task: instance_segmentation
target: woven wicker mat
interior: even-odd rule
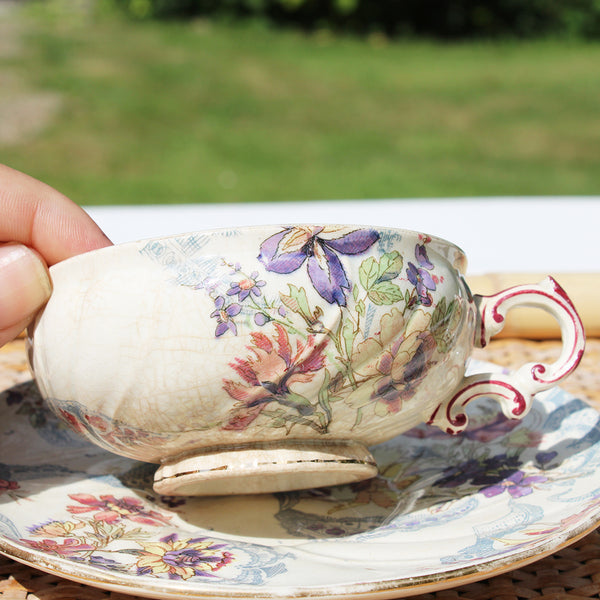
[[[600,598],[600,528],[572,545],[532,564],[486,580],[435,593],[413,596],[413,600],[515,600],[519,599],[554,600],[580,600]],[[138,597],[98,589],[46,574],[0,555],[0,598],[7,600],[142,600]],[[476,351],[475,357],[511,367],[533,360],[552,361],[559,355],[559,343],[552,341],[536,342],[506,339],[492,342],[485,351]],[[579,368],[563,385],[564,389],[588,401],[600,411],[600,339],[588,340],[586,352]],[[0,386],[5,387],[27,377],[25,365],[19,357],[23,342],[18,341],[0,349]]]

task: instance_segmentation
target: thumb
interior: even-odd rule
[[[24,245],[13,243],[0,245],[0,346],[16,337],[27,325],[36,313],[50,297],[51,291],[51,284],[46,265],[42,258],[34,251]]]

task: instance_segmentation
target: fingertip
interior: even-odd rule
[[[27,323],[42,307],[50,297],[52,288],[50,279],[46,265],[43,260],[36,252],[21,244],[9,243],[0,246],[0,344],[11,339],[21,331]]]

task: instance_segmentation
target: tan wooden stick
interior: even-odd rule
[[[572,301],[582,320],[588,337],[600,337],[600,273],[564,273],[562,274],[550,274],[564,289]],[[541,310],[524,307],[514,309],[508,313],[505,327],[497,337],[518,337],[532,339],[555,339],[560,338],[560,329],[556,321],[549,315]],[[473,294],[492,295],[512,286],[526,284],[537,283],[544,279],[548,274],[533,273],[495,273],[486,275],[467,277],[467,282]]]

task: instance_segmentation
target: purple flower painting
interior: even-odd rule
[[[364,252],[379,239],[379,233],[369,229],[350,229],[346,227],[320,226],[299,226],[287,228],[264,241],[260,249],[259,259],[265,266],[267,270],[281,274],[288,274],[298,270],[305,262],[309,277],[315,290],[330,304],[346,305],[346,291],[350,290],[351,285],[338,255],[356,255]]]
[[[411,262],[408,263],[407,276],[410,282],[416,287],[419,303],[425,306],[431,306],[432,302],[431,296],[428,292],[436,289],[436,284],[432,276],[428,271],[433,269],[434,265],[430,261],[428,257],[426,248],[424,244],[417,244],[415,250],[415,256],[416,260],[419,265],[418,267]]]
[[[179,539],[178,534],[174,533],[159,539],[159,541],[141,542],[144,549],[140,553],[140,557],[137,564],[137,575],[165,575],[170,579],[186,580],[194,576],[212,577],[213,573],[233,561],[232,553],[223,550],[224,544],[216,544],[206,538]]]
[[[266,282],[258,279],[258,272],[254,271],[249,277],[246,277],[239,281],[232,282],[226,295],[233,296],[237,295],[240,302],[242,302],[251,295],[258,297],[262,294],[260,288],[266,285]]]
[[[219,337],[229,330],[235,335],[237,335],[237,328],[235,323],[232,318],[241,312],[241,304],[235,303],[226,306],[226,302],[224,296],[218,296],[215,300],[215,310],[209,315],[217,320],[217,325],[215,331],[215,336]]]
[[[492,486],[482,489],[481,492],[485,497],[490,498],[502,494],[505,490],[514,498],[519,498],[531,494],[535,485],[539,483],[543,483],[547,481],[547,477],[540,475],[534,475],[526,476],[524,472],[520,470],[514,473],[505,479]]]

